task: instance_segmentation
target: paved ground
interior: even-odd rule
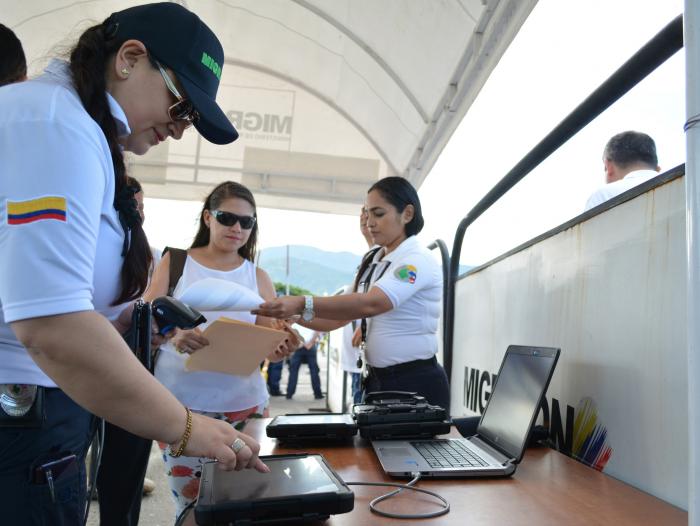
[[[170,496],[165,474],[164,464],[158,447],[154,444],[151,455],[147,476],[156,482],[156,489],[152,494],[143,498],[139,526],[173,526],[175,519],[175,508]],[[300,370],[296,392],[292,400],[288,400],[284,397],[270,397],[270,416],[289,413],[303,413],[313,409],[324,409],[326,404],[325,400],[315,400],[312,392],[308,367],[303,365]],[[99,526],[99,514],[97,502],[93,500],[87,524],[93,526]],[[325,375],[326,359],[321,357],[319,352],[319,366],[321,370],[322,385],[325,385]],[[283,392],[287,382],[288,369],[285,365],[281,383]]]

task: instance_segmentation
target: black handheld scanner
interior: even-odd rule
[[[151,310],[159,329],[159,334],[163,335],[175,328],[186,329],[191,329],[207,321],[205,317],[198,311],[185,304],[180,301],[169,296],[163,296],[155,299],[151,302]]]

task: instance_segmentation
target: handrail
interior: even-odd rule
[[[575,109],[501,179],[471,210],[460,222],[455,235],[450,262],[448,306],[448,316],[450,340],[450,348],[445,351],[445,368],[451,375],[452,361],[452,336],[454,329],[455,296],[454,291],[457,279],[463,239],[467,228],[479,217],[521,180],[562,145],[674,54],[683,47],[683,15],[679,15],[639,50]]]
[[[443,364],[447,363],[449,353],[449,362],[451,365],[451,335],[448,331],[450,325],[448,322],[448,312],[450,287],[449,283],[450,261],[450,256],[445,242],[441,239],[436,239],[426,247],[430,250],[439,249],[442,263],[443,279],[443,321],[442,325],[443,337]],[[450,378],[450,373],[445,365],[448,381]]]

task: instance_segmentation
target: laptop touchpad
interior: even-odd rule
[[[411,456],[412,452],[410,449],[402,447],[383,447],[379,449],[388,457],[397,456],[405,457]]]

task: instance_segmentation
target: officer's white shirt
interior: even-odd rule
[[[594,192],[588,199],[585,206],[586,211],[636,186],[660,174],[654,170],[637,170],[628,173],[624,178],[605,185]]]
[[[101,129],[85,110],[72,87],[67,63],[54,60],[43,75],[37,79],[0,88],[0,234],[0,383],[26,383],[55,387],[54,382],[40,370],[17,339],[7,323],[14,321],[95,309],[112,319],[119,309],[109,306],[119,292],[123,231],[113,206],[114,188],[114,172],[108,145]],[[53,204],[64,199],[65,221],[45,217],[42,206],[46,201],[34,201],[48,196]],[[108,95],[111,111],[121,135],[130,133],[125,114],[114,99]],[[32,210],[38,206],[39,220],[22,223],[13,212]]]
[[[378,266],[371,279],[372,287],[378,287],[387,295],[393,306],[392,310],[368,319],[368,326],[366,356],[368,364],[374,367],[384,367],[420,359],[428,359],[435,355],[438,349],[437,333],[439,316],[441,312],[443,280],[442,269],[429,250],[420,244],[414,235],[405,240],[392,252],[382,259],[383,249],[376,254],[374,260]],[[384,271],[377,280],[377,275]]]

